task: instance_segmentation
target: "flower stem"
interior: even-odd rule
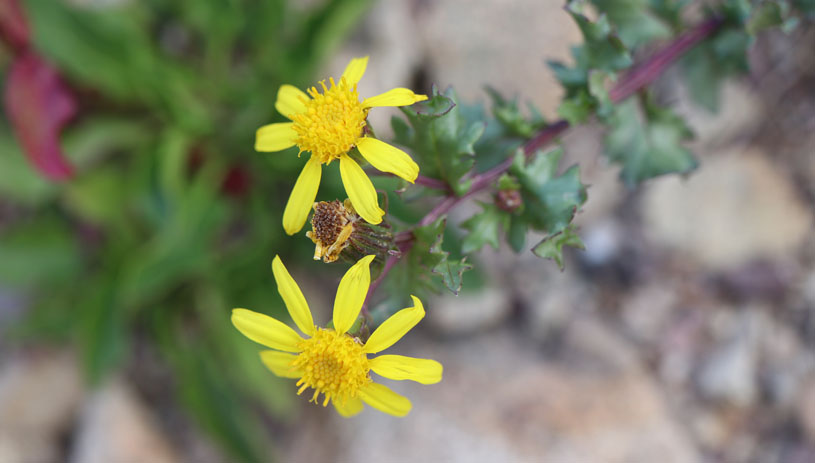
[[[722,18],[711,18],[679,36],[658,50],[645,60],[631,68],[609,92],[610,99],[617,103],[640,91],[652,83],[672,64],[693,47],[718,31],[725,24]],[[420,176],[415,183],[431,188],[448,191],[447,195],[418,222],[417,226],[427,226],[462,202],[485,190],[506,171],[510,168],[514,158],[510,156],[495,167],[471,177],[471,185],[469,191],[463,195],[457,196],[444,181]],[[567,130],[570,125],[566,120],[559,120],[541,129],[523,145],[524,155],[530,157]],[[367,307],[371,297],[388,273],[393,268],[400,258],[409,252],[413,245],[412,232],[408,230],[399,233],[396,237],[401,254],[389,256],[381,273],[369,288],[363,310],[367,315]]]

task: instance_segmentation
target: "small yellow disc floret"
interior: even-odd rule
[[[323,407],[331,401],[336,401],[340,404],[344,404],[348,399],[357,397],[359,389],[371,382],[369,363],[361,344],[358,340],[346,334],[340,334],[333,330],[319,328],[312,338],[301,341],[300,346],[303,350],[292,363],[293,367],[302,372],[302,376],[297,383],[300,387],[298,395],[308,388],[314,388],[314,394],[311,401],[316,403],[320,394],[324,394]]]
[[[351,89],[343,76],[337,85],[331,77],[330,87],[326,87],[325,82],[320,81],[323,91],[322,95],[315,86],[307,90],[312,99],[303,101],[306,107],[304,112],[292,115],[293,129],[297,134],[296,144],[301,151],[309,151],[323,163],[328,163],[349,151],[361,136],[366,123],[367,111],[360,103],[356,85]]]

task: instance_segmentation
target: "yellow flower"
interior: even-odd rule
[[[364,130],[368,111],[374,107],[410,105],[428,98],[424,95],[418,95],[406,88],[396,88],[382,94],[360,101],[356,87],[367,67],[368,57],[352,59],[337,84],[332,77],[328,88],[321,80],[322,94],[315,86],[308,90],[308,95],[292,85],[282,85],[278,92],[275,108],[293,122],[268,124],[257,130],[255,150],[265,152],[279,151],[297,145],[301,153],[308,150],[311,154],[296,182],[283,214],[283,226],[287,234],[292,235],[303,227],[319,187],[322,165],[339,159],[342,182],[349,197],[358,214],[372,224],[380,223],[385,212],[379,208],[376,191],[370,180],[358,164],[347,154],[354,146],[372,166],[381,171],[391,173],[411,182],[418,176],[419,167],[404,151],[366,135]]]
[[[386,349],[395,343],[424,317],[425,312],[419,299],[412,295],[414,306],[400,310],[382,323],[364,343],[347,333],[357,319],[370,284],[370,263],[375,256],[371,255],[363,258],[350,268],[340,282],[335,300],[333,314],[333,328],[319,328],[314,325],[310,310],[300,289],[278,257],[274,258],[272,268],[279,292],[291,317],[301,332],[308,336],[304,338],[287,325],[271,317],[242,308],[233,309],[232,324],[249,339],[274,349],[260,352],[261,361],[276,375],[289,378],[298,378],[298,395],[308,388],[314,388],[311,402],[317,402],[320,394],[324,395],[322,406],[331,402],[343,417],[353,416],[362,410],[363,402],[381,411],[396,416],[404,416],[411,410],[411,402],[386,386],[373,382],[370,372],[395,380],[411,380],[424,384],[438,383],[442,376],[442,365],[434,360],[413,358],[396,355],[382,355],[372,358],[366,356]]]

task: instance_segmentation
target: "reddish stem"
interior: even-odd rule
[[[676,38],[640,64],[634,66],[609,92],[610,99],[615,103],[624,100],[652,83],[672,64],[681,56],[700,42],[716,32],[725,22],[719,18],[712,18]],[[495,167],[472,177],[469,191],[461,196],[456,196],[445,182],[420,176],[422,180],[415,183],[432,188],[449,191],[447,195],[419,221],[417,226],[427,226],[462,202],[485,190],[506,171],[511,167],[514,159],[510,156]],[[542,129],[523,145],[524,154],[529,157],[567,130],[570,124],[564,120],[559,120]],[[389,256],[382,271],[378,277],[370,286],[363,309],[366,314],[369,299],[401,256],[409,252],[413,245],[413,240],[401,235],[412,233],[406,230],[397,235],[402,237],[399,245],[401,254]]]

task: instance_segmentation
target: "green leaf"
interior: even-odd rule
[[[124,308],[118,304],[117,293],[117,283],[114,276],[104,275],[88,283],[88,289],[85,293],[75,309],[81,320],[81,324],[79,332],[81,350],[84,368],[89,381],[93,383],[99,383],[107,373],[122,363],[121,361],[127,350],[127,335]]]
[[[551,234],[559,232],[568,226],[577,210],[587,199],[585,186],[580,182],[579,170],[576,165],[568,169],[560,176],[556,175],[563,152],[562,148],[556,147],[544,152],[537,152],[527,164],[522,152],[517,152],[510,172],[517,177],[522,187],[521,191],[524,202],[524,211],[523,216],[530,225],[539,230],[545,231]]]
[[[583,242],[576,233],[573,225],[555,234],[551,234],[545,238],[531,250],[538,257],[550,259],[554,259],[560,269],[564,270],[563,257],[563,246],[568,246],[580,249],[585,249]]]
[[[525,246],[528,227],[528,225],[522,217],[516,216],[511,216],[510,225],[507,235],[507,240],[511,248],[517,253],[522,252]]]
[[[233,359],[218,358],[216,349],[207,342],[197,341],[194,336],[184,336],[192,328],[188,320],[184,320],[184,327],[170,319],[172,312],[165,307],[154,312],[155,316],[152,327],[163,355],[174,370],[177,383],[175,390],[180,401],[204,429],[210,432],[239,462],[255,462],[268,460],[268,441],[262,432],[263,427],[255,412],[257,405],[241,399],[230,376],[225,374],[219,365],[228,365]],[[256,353],[255,360],[260,363]]]
[[[751,37],[742,30],[732,29],[727,29],[689,51],[681,61],[683,76],[687,84],[691,96],[695,102],[713,112],[717,111],[720,99],[720,90],[724,79],[736,74],[746,73],[749,68],[747,60],[747,51],[752,41]]]
[[[754,35],[759,32],[766,29],[782,25],[785,21],[789,12],[789,6],[787,2],[768,1],[761,4],[754,8],[751,16],[747,23],[746,28],[748,33]]]
[[[579,67],[586,70],[593,69],[612,71],[617,71],[629,67],[632,63],[632,59],[624,43],[613,32],[607,16],[600,16],[596,22],[592,22],[579,12],[578,2],[571,1],[567,7],[567,11],[578,25],[584,38],[584,44],[573,48],[572,53]]]
[[[14,287],[33,288],[47,288],[48,284],[75,278],[80,274],[82,267],[79,245],[72,230],[62,221],[53,220],[49,217],[25,223],[20,223],[6,229],[0,237],[0,282]]]
[[[508,229],[510,216],[505,212],[498,209],[495,205],[482,203],[483,210],[462,223],[461,227],[471,232],[463,239],[461,253],[468,254],[480,249],[486,244],[490,244],[496,251],[499,247],[499,236],[502,230]]]
[[[637,98],[632,98],[616,106],[616,110],[607,120],[610,129],[606,137],[606,153],[610,160],[622,166],[621,177],[627,185],[633,186],[645,180],[664,174],[688,172],[696,168],[697,163],[693,156],[680,142],[692,138],[692,134],[684,120],[668,108],[658,106],[645,97],[642,109]]]
[[[121,170],[115,168],[107,167],[94,170],[79,177],[74,181],[66,185],[63,198],[66,206],[75,214],[90,223],[106,226],[113,228],[120,224],[125,226],[126,217],[128,185],[122,181],[123,174]]]
[[[429,100],[399,109],[406,115],[410,126],[397,118],[392,119],[396,143],[407,147],[410,153],[422,168],[422,175],[441,179],[448,183],[455,192],[460,195],[466,193],[471,182],[462,182],[461,178],[472,169],[474,162],[474,143],[484,134],[485,122],[470,122],[460,113],[457,98],[451,87],[441,94],[434,86]]]
[[[505,99],[496,89],[488,86],[486,89],[493,103],[492,112],[496,119],[504,128],[509,134],[523,138],[529,138],[545,124],[545,121],[539,113],[534,113],[532,118],[525,117],[521,112],[518,106],[517,98],[510,100]]]
[[[177,196],[165,197],[162,204],[166,209],[156,222],[157,228],[151,240],[133,250],[122,273],[122,287],[124,304],[131,306],[161,298],[166,292],[186,279],[212,270],[215,256],[211,250],[216,236],[225,220],[225,205],[217,196],[218,181],[214,171],[206,168]]]
[[[567,120],[570,125],[578,125],[586,121],[592,114],[594,106],[594,101],[585,90],[580,90],[577,94],[570,98],[564,99],[557,109],[558,115]]]
[[[0,183],[0,196],[16,203],[31,206],[39,205],[53,198],[58,190],[58,185],[47,180],[28,162],[26,157],[21,151],[17,143],[9,132],[4,127],[0,132]]]
[[[615,27],[620,38],[625,45],[630,48],[646,44],[654,40],[668,38],[671,32],[668,26],[664,23],[650,10],[648,0],[590,0],[601,13],[606,14],[610,21]]]
[[[606,82],[615,80],[615,74],[602,71],[590,71],[588,86],[589,92],[595,101],[595,111],[597,116],[602,118],[607,116],[613,112],[614,108],[606,86]]]
[[[682,15],[683,9],[691,0],[649,0],[649,5],[652,12],[671,27],[675,31],[680,31],[683,26]]]
[[[423,271],[418,267],[422,267],[441,277],[444,285],[447,289],[456,294],[461,290],[463,272],[472,268],[466,261],[466,257],[459,260],[449,258],[449,253],[441,248],[447,218],[441,217],[432,224],[414,229],[415,244],[409,255],[419,259],[411,264],[418,271]]]

